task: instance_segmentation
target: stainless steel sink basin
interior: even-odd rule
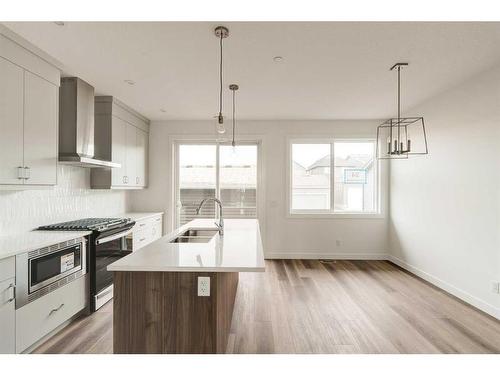
[[[208,243],[211,239],[211,237],[197,237],[179,236],[170,241],[172,243]]]
[[[219,230],[201,229],[189,229],[184,232],[180,234],[180,236],[197,237],[213,237],[218,231]]]
[[[172,243],[208,243],[219,230],[201,229],[189,229],[177,235],[177,237],[170,241]]]

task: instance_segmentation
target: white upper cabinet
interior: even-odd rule
[[[136,127],[130,124],[127,124],[126,129],[126,160],[125,164],[126,174],[126,185],[133,187],[137,185],[137,167],[136,163],[137,157],[137,152]]]
[[[58,91],[60,75],[59,70],[29,51],[4,36],[0,35],[0,177],[0,187],[15,188],[27,188],[39,186],[51,186],[57,184],[57,159]]]
[[[23,69],[0,57],[0,144],[0,184],[22,184],[24,180],[22,179],[23,153]]]
[[[139,129],[136,129],[136,148],[137,152],[136,157],[136,176],[137,174],[136,182],[137,186],[143,187],[147,186],[146,176],[147,174],[147,163],[148,157],[147,153],[148,147],[148,133]]]
[[[24,101],[24,164],[27,170],[26,183],[37,185],[56,185],[57,181],[57,146],[58,102],[58,88],[47,81],[29,72],[25,72],[24,86],[25,90]]]
[[[112,118],[112,157],[111,161],[121,164],[121,168],[115,168],[111,171],[112,183],[113,186],[124,186],[126,178],[126,150],[127,146],[126,139],[126,133],[127,123],[122,120],[118,118]]]
[[[120,164],[122,168],[102,169],[91,169],[91,187],[97,189],[140,189],[147,186],[147,163],[149,128],[149,121],[138,113],[112,97],[95,97],[95,125],[96,137],[95,142],[96,158],[107,160]],[[111,139],[110,145],[107,140]]]

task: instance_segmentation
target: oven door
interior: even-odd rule
[[[97,309],[110,299],[112,296],[113,272],[107,271],[107,266],[132,252],[127,237],[132,231],[131,227],[125,230],[100,233],[95,240],[94,246],[95,250],[95,308]]]
[[[71,274],[82,270],[84,259],[84,250],[81,243],[71,246],[36,257],[28,259],[28,273],[29,277],[28,292],[30,294],[55,282]]]

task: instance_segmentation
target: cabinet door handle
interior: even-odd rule
[[[9,296],[8,302],[10,302],[14,301],[15,297],[16,285],[12,283],[11,283],[8,288],[9,288],[9,289],[11,293],[10,298]]]
[[[136,184],[139,184],[139,177],[136,177]]]
[[[26,180],[30,178],[30,167],[24,167],[25,173],[25,177],[24,177]]]
[[[50,315],[58,311],[63,307],[64,307],[65,304],[63,303],[58,307],[56,308],[51,310],[49,313],[49,315]]]
[[[141,242],[145,240],[147,238],[144,237],[142,238],[140,238],[139,241]]]
[[[25,179],[25,169],[21,166],[19,166],[18,169],[18,179]]]

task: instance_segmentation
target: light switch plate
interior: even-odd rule
[[[198,296],[210,296],[210,277],[198,277]]]

